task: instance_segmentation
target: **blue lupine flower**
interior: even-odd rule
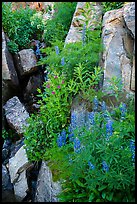
[[[55,46],[55,51],[58,56],[59,54],[59,47],[57,46]]]
[[[122,121],[124,118],[125,120],[126,110],[127,112],[126,105],[125,103],[121,103],[120,108],[121,113],[121,117]]]
[[[69,141],[73,142],[74,140],[74,133],[71,133],[67,136],[69,137]]]
[[[71,133],[72,133],[72,130],[71,123],[68,127],[68,132]]]
[[[60,133],[57,139],[57,143],[58,147],[60,147],[66,144],[66,131],[63,129],[61,133],[61,135]]]
[[[78,112],[77,123],[77,127],[79,128],[83,126],[85,126],[85,113],[83,112],[79,113]]]
[[[102,163],[102,167],[104,171],[108,172],[109,170],[109,168],[106,162],[107,161],[103,161]]]
[[[76,113],[72,112],[71,115],[71,127],[73,131],[77,126],[76,117]]]
[[[80,150],[81,144],[79,139],[76,137],[74,140],[74,150],[77,154]]]
[[[64,66],[65,64],[64,56],[61,60],[61,65]]]
[[[62,138],[62,142],[64,146],[66,143],[66,131],[63,129],[61,133]]]
[[[106,109],[103,114],[102,114],[104,118],[106,121],[110,120],[110,116],[108,111]]]
[[[86,23],[84,23],[82,33],[82,40],[83,46],[85,44],[86,36]]]
[[[135,141],[134,140],[130,140],[130,148],[132,155],[132,160],[134,163],[135,159]]]
[[[58,147],[62,147],[63,146],[62,137],[59,133],[59,135],[57,139],[57,143]]]
[[[103,101],[101,104],[102,110],[103,112],[106,111],[106,103]]]
[[[88,164],[90,169],[93,169],[91,170],[95,169],[95,167],[89,160]]]
[[[108,140],[111,135],[112,135],[113,129],[112,124],[113,124],[111,120],[108,120],[108,121],[106,125],[106,135],[107,133],[106,139]]]
[[[98,100],[96,95],[93,100],[93,110],[96,112],[98,108]]]
[[[88,118],[91,125],[94,125],[95,123],[94,118],[95,114],[94,111],[88,113]]]

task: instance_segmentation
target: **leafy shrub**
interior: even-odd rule
[[[30,42],[33,38],[36,33],[38,33],[38,36],[35,36],[36,38],[40,36],[41,35],[42,37],[43,28],[42,23],[42,19],[37,16],[36,18],[36,10],[33,10],[28,7],[25,8],[25,9],[21,7],[17,10],[12,11],[12,4],[11,2],[5,3],[3,1],[2,6],[2,24],[4,31],[8,36],[11,41],[9,45],[10,47],[10,51],[14,53],[15,52],[25,48],[29,48],[30,44]],[[31,18],[33,23],[31,25]],[[40,27],[37,26],[40,25]]]
[[[73,15],[74,12],[76,7],[77,2],[58,2],[56,3],[55,4],[55,10],[56,12],[54,14],[53,19],[47,21],[45,28],[44,34],[44,38],[47,46],[51,46],[51,42],[53,42],[58,39],[58,40],[63,41],[64,41],[69,29]]]
[[[59,54],[56,54],[55,49],[53,47],[46,49],[46,54],[49,55],[45,58],[43,58],[39,64],[47,64],[49,68],[49,69],[54,68],[59,74],[64,73],[64,74],[67,78],[67,81],[73,78],[74,78],[74,67],[78,66],[79,63],[85,64],[84,65],[89,72],[94,72],[94,67],[97,66],[98,66],[99,58],[99,54],[98,54],[102,49],[100,43],[100,39],[98,38],[90,42],[85,46],[83,46],[81,42],[74,43],[70,43],[68,44],[63,48],[61,49]],[[64,57],[64,63],[62,66],[61,61]]]
[[[2,132],[2,137],[4,140],[9,139],[11,139],[13,142],[21,138],[19,136],[15,131],[16,130],[10,129],[3,129]]]
[[[122,7],[123,7],[124,3],[125,2],[102,2],[103,7],[103,11],[104,13],[110,10],[118,9]]]
[[[102,112],[97,111],[89,113],[89,122],[82,126],[83,122],[82,113],[80,118],[79,125],[76,121],[76,117],[75,113],[71,118],[70,132],[66,134],[66,141],[64,144],[62,134],[58,136],[62,142],[56,144],[54,148],[50,149],[50,153],[46,152],[45,155],[45,160],[50,159],[49,165],[53,171],[54,179],[57,180],[62,179],[62,192],[59,196],[61,202],[117,202],[119,201],[124,202],[130,202],[134,201],[135,187],[135,142],[134,144],[135,136],[135,125],[134,127],[135,120],[134,115],[131,115],[127,109],[122,110],[121,108],[126,106],[122,104],[119,108],[118,106],[119,114],[117,119],[114,114],[109,113],[102,104]],[[97,106],[97,101],[94,100],[94,105]]]
[[[67,125],[69,117],[69,112],[71,101],[71,95],[69,91],[68,92],[67,83],[63,76],[59,76],[57,73],[52,74],[54,73],[48,75],[48,81],[43,84],[43,93],[39,88],[38,90],[40,99],[38,103],[40,104],[40,111],[38,115],[32,115],[29,120],[29,126],[25,131],[25,142],[27,150],[27,153],[30,160],[37,160],[41,159],[43,154],[46,150],[48,148],[52,146],[56,137],[57,133],[60,132],[61,129]]]

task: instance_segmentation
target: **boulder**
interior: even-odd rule
[[[16,70],[15,69],[13,59],[11,54],[8,50],[7,46],[6,37],[4,33],[4,31],[2,31],[2,78],[5,82],[11,86],[11,87],[16,88],[19,86],[19,82]]]
[[[10,180],[9,174],[7,169],[5,165],[2,164],[2,190],[6,190],[8,188],[9,189],[10,188],[11,190],[11,186],[9,186]]]
[[[135,2],[128,2],[130,3],[126,3],[124,6],[123,16],[127,27],[132,33],[134,38],[135,38]]]
[[[26,172],[27,168],[29,168],[31,164],[29,162],[27,156],[25,148],[24,150],[24,145],[16,152],[15,156],[9,159],[9,172],[11,180],[12,185],[13,183],[14,189],[14,193],[18,200],[19,199],[21,201],[24,199],[27,194],[28,189],[28,185],[26,176]]]
[[[49,168],[47,164],[47,162],[43,161],[42,162],[42,163],[39,173],[37,181],[37,185],[36,189],[35,200],[34,202],[58,202],[58,200],[57,196],[61,191],[61,186],[59,182],[53,182],[52,175],[52,173]]]
[[[73,17],[69,31],[65,40],[65,44],[75,42],[81,41],[82,39],[82,31],[84,23],[83,21],[85,18],[82,14],[83,9],[87,10],[86,9],[85,6],[86,2],[78,2],[76,8],[75,12],[73,16]],[[92,29],[95,29],[97,24],[96,23],[96,22],[100,22],[101,24],[102,14],[102,8],[100,2],[90,2],[91,6],[90,21],[90,25],[92,25]]]
[[[18,134],[22,134],[24,131],[24,126],[27,126],[28,124],[26,120],[29,118],[29,115],[24,106],[20,101],[17,96],[12,97],[14,98],[9,99],[3,107],[5,111],[5,113],[6,119],[8,123],[11,128],[15,129]]]
[[[109,11],[105,13],[103,17],[103,21],[102,26],[103,24],[102,35],[102,40],[104,48],[105,48],[103,52],[103,58],[104,76],[103,89],[106,90],[109,85],[109,80],[113,77],[115,76],[122,79],[123,84],[126,91],[131,92],[130,86],[131,87],[132,68],[133,61],[132,63],[132,58],[131,56],[133,55],[134,43],[133,36],[127,27],[124,20],[124,11],[125,7],[122,7],[124,8]],[[134,18],[130,18],[130,13],[128,13],[130,20]]]
[[[18,54],[15,54],[14,56],[14,60],[19,73],[21,77],[29,74],[33,73],[38,70],[37,63],[37,61],[36,56],[33,50],[34,49],[24,49],[20,51],[19,50]]]
[[[5,165],[2,165],[2,202],[12,202],[16,201],[17,203],[17,201],[14,196],[13,187],[13,186],[10,181],[10,177],[7,169]]]
[[[38,73],[39,74],[36,74],[32,76],[30,76],[30,78],[26,87],[25,91],[25,95],[27,95],[34,94],[34,95],[38,94],[37,89],[38,88],[40,88],[41,90],[43,83],[43,79],[42,75]]]
[[[5,36],[3,29],[2,32],[2,104],[6,103],[6,102],[9,98],[13,97],[14,94],[17,94],[19,87],[19,82],[16,70],[15,69],[15,68],[12,56],[10,52],[9,53],[7,45],[7,41],[6,34]],[[3,125],[4,123],[4,118],[3,120]]]

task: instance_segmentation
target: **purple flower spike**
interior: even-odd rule
[[[74,152],[78,153],[80,150],[81,145],[80,140],[76,137],[74,140]]]
[[[108,172],[109,170],[109,168],[106,162],[104,160],[102,163],[102,167],[104,171]]]
[[[93,100],[93,110],[96,112],[98,108],[98,100],[96,95]]]
[[[101,105],[103,113],[105,110],[106,112],[106,103],[103,101]]]
[[[77,126],[76,117],[76,113],[72,112],[71,115],[71,127],[73,131]]]
[[[124,118],[125,120],[126,110],[127,112],[126,105],[125,103],[121,103],[120,105],[121,117],[122,121]]]
[[[59,47],[57,46],[55,46],[55,51],[58,56],[59,54]]]
[[[93,169],[91,170],[95,169],[95,167],[89,160],[88,164],[90,169]]]
[[[88,118],[91,125],[94,125],[95,123],[94,118],[95,114],[94,111],[88,113]]]
[[[64,56],[61,60],[61,65],[64,66],[65,64]]]
[[[106,125],[106,129],[107,139],[108,141],[109,138],[113,133],[112,121],[110,120],[109,119]]]

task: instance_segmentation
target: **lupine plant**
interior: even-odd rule
[[[78,134],[80,133],[80,126],[77,132],[78,123],[77,116],[77,112],[72,112],[71,119],[71,123],[66,134],[66,141],[65,145],[60,148],[57,146],[50,150],[51,169],[58,169],[58,176],[53,172],[57,180],[61,177],[63,179],[62,186],[62,192],[59,196],[60,201],[65,202],[115,202],[119,201],[126,202],[134,201],[135,185],[135,171],[134,167],[135,149],[134,138],[135,134],[134,129],[134,124],[130,117],[128,117],[128,110],[125,116],[126,120],[120,120],[121,114],[119,111],[119,121],[108,111],[109,115],[109,119],[104,118],[104,113],[107,109],[106,104],[102,101],[103,110],[96,109],[96,112],[89,112],[87,117],[90,121],[87,126],[87,121],[85,121],[85,125],[81,126],[81,130],[83,134]],[[131,127],[128,130],[126,124],[131,122],[132,123]],[[102,120],[104,124],[101,129],[97,128],[101,125]],[[46,158],[48,158],[46,154]]]

